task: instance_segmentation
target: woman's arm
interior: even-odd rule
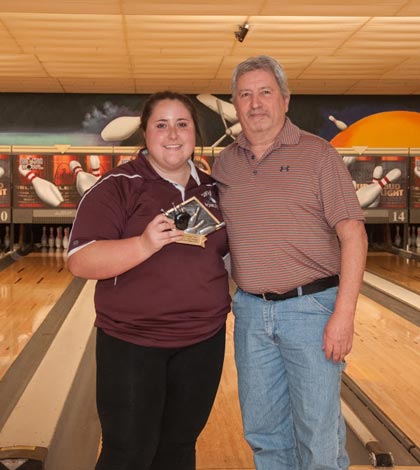
[[[89,244],[75,252],[70,254],[67,264],[68,268],[73,275],[84,278],[100,280],[110,278],[119,275],[140,264],[149,258],[167,244],[175,242],[181,238],[183,232],[176,229],[173,221],[169,219],[164,215],[160,214],[153,219],[147,226],[145,230],[141,235],[125,239],[113,240],[100,240]]]

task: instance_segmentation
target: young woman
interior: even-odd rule
[[[222,258],[228,251],[226,231],[222,229],[208,235],[205,247],[177,243],[183,234],[164,213],[184,200],[194,196],[220,220],[217,189],[211,177],[195,168],[192,158],[199,130],[195,108],[186,95],[161,91],[151,96],[145,104],[140,121],[146,144],[137,158],[110,171],[84,195],[79,206],[70,238],[68,267],[75,276],[98,280],[95,293],[97,340],[97,406],[102,428],[103,446],[96,470],[195,470],[195,443],[208,418],[219,383],[224,354],[226,316],[230,309],[227,274]]]

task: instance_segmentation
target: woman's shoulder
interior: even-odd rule
[[[141,166],[136,158],[135,159],[124,163],[113,168],[104,174],[98,182],[108,182],[112,184],[116,184],[134,182],[139,182],[144,179],[144,175]]]
[[[201,183],[206,185],[215,183],[215,179],[208,173],[200,168],[196,166],[196,169]]]

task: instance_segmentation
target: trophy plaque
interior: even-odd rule
[[[225,223],[218,220],[196,197],[193,197],[164,212],[166,216],[170,218],[174,221],[177,228],[184,231],[184,235],[177,243],[187,244],[200,246],[204,248],[207,239],[207,235],[225,226]]]

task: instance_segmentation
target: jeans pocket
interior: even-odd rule
[[[318,309],[322,312],[326,313],[330,315],[333,313],[335,306],[336,298],[338,290],[337,286],[323,291],[313,294],[307,296],[309,301]]]

